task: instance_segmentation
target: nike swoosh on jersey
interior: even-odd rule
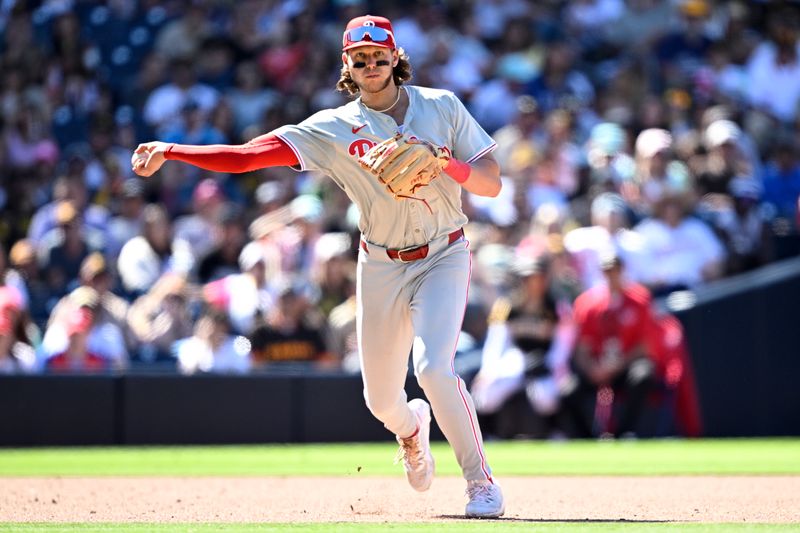
[[[355,127],[357,126],[353,126],[351,129],[352,133],[355,134],[356,134],[362,129],[366,126],[366,124],[362,124],[362,125]]]

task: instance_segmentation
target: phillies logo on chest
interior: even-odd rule
[[[350,143],[348,149],[348,153],[352,156],[359,158],[365,154],[373,147],[378,143],[364,138],[359,138]]]

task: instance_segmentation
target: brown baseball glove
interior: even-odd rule
[[[396,199],[413,198],[415,191],[420,187],[427,185],[438,176],[449,161],[450,154],[448,150],[437,146],[427,141],[421,140],[414,137],[399,133],[376,145],[359,159],[361,166],[376,176],[379,180]]]

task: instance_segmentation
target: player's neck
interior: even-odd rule
[[[389,113],[397,109],[403,96],[403,92],[400,87],[392,83],[380,91],[375,93],[368,93],[362,92],[361,101],[364,105],[376,112]]]

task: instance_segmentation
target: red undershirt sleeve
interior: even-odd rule
[[[299,164],[297,157],[289,146],[283,141],[272,133],[268,133],[253,139],[246,144],[238,145],[208,145],[204,146],[172,144],[165,153],[165,158],[169,160],[178,160],[204,169],[218,172],[237,173],[247,172],[267,167],[282,166],[295,166]]]

